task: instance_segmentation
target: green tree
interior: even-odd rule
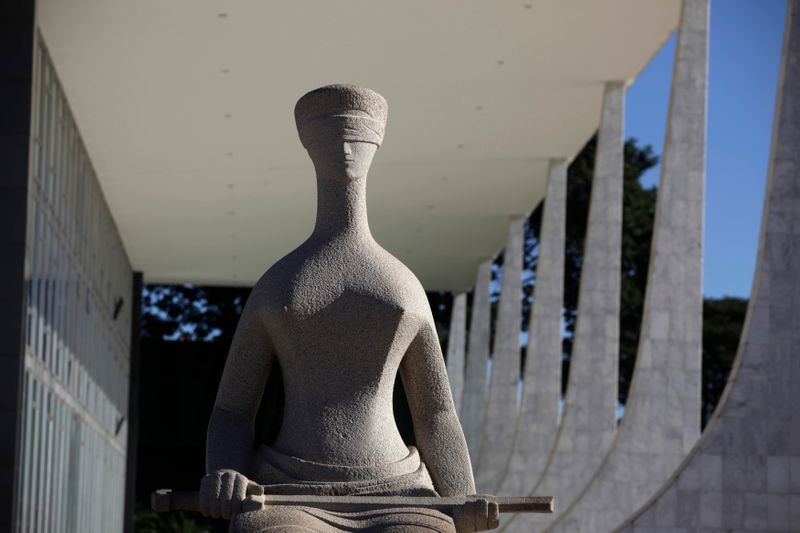
[[[738,347],[747,307],[748,301],[742,298],[728,296],[719,299],[705,298],[703,308],[703,387],[702,391],[703,403],[702,417],[704,427],[710,418],[718,402],[727,382]]]
[[[217,341],[229,344],[250,289],[241,287],[218,287],[184,284],[182,285],[144,285],[142,297],[142,336],[146,339],[170,341],[199,341],[206,342]]]
[[[200,517],[200,522],[179,512],[174,512],[158,514],[149,508],[143,505],[138,505],[134,511],[133,522],[133,531],[136,533],[211,533],[212,529],[209,525],[202,523],[204,518]]]

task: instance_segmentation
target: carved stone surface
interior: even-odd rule
[[[800,113],[800,0],[791,0],[788,8],[769,174],[767,182],[755,279],[742,339],[726,390],[714,415],[697,445],[669,483],[620,530],[626,533],[672,533],[742,531],[796,532],[800,530],[800,358],[800,161],[798,157]]]
[[[483,492],[492,493],[496,492],[511,453],[518,410],[518,392],[520,373],[520,350],[519,337],[521,329],[521,281],[524,225],[526,218],[515,218],[510,220],[504,256],[501,287],[492,360],[492,373],[486,408],[486,417],[480,447],[476,476],[477,487]]]
[[[201,506],[207,515],[227,517],[235,515],[250,481],[268,486],[268,492],[298,494],[467,495],[476,493],[467,448],[455,411],[438,338],[425,292],[415,276],[372,238],[367,221],[365,176],[383,136],[387,113],[387,102],[372,90],[338,84],[311,91],[298,101],[295,113],[300,138],[313,161],[317,174],[318,206],[316,225],[311,237],[269,269],[253,288],[236,330],[208,429],[207,474],[201,485]],[[403,531],[455,531],[452,519],[443,513],[424,511],[340,514],[288,506],[238,514],[232,524],[233,531],[259,531],[269,527],[302,527],[326,531],[338,524],[354,530],[394,526]],[[285,389],[284,422],[272,447],[254,441],[254,421],[266,381],[274,361],[279,361]],[[408,399],[419,451],[404,444],[393,418],[392,393],[398,371]]]
[[[608,531],[618,526],[657,492],[679,465],[699,437],[700,428],[703,217],[705,179],[705,135],[708,27],[708,0],[684,0],[675,58],[675,67],[665,143],[639,349],[625,413],[609,452],[576,501],[547,530],[566,533]]]
[[[477,464],[478,455],[485,414],[487,367],[490,348],[490,323],[491,311],[490,302],[491,260],[486,260],[480,264],[477,272],[472,307],[466,367],[465,386],[462,406],[461,419],[467,443],[472,464]]]
[[[528,330],[529,336],[524,377],[522,404],[518,418],[513,453],[499,493],[504,494],[526,494],[531,491],[547,461],[549,453],[557,433],[561,392],[562,345],[562,318],[564,283],[564,258],[566,211],[566,176],[567,162],[563,159],[551,160],[542,218],[533,302]]]

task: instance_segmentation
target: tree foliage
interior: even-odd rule
[[[133,530],[137,533],[211,533],[212,527],[203,522],[209,522],[201,517],[197,519],[191,517],[187,517],[183,512],[172,512],[159,514],[144,505],[140,504],[135,508],[133,519]]]
[[[213,287],[185,284],[181,285],[144,285],[142,297],[142,334],[144,338],[168,341],[230,341],[250,290],[242,287]]]
[[[703,388],[702,392],[703,402],[702,418],[704,427],[710,418],[721,396],[727,382],[739,344],[748,302],[746,299],[730,296],[717,299],[705,298],[703,308]]]

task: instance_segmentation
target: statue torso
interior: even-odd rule
[[[274,446],[280,452],[312,461],[333,464],[386,464],[406,456],[408,451],[399,434],[393,416],[392,397],[396,374],[403,355],[429,313],[424,291],[414,275],[399,261],[370,239],[342,239],[324,242],[308,241],[273,266],[255,288],[260,310],[281,367],[285,391],[284,422]]]

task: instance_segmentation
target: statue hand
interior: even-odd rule
[[[462,506],[455,508],[453,514],[454,524],[458,533],[468,533],[496,529],[499,525],[499,507],[496,501],[490,496],[479,496],[475,500],[469,501]]]
[[[200,489],[200,512],[207,517],[229,519],[241,510],[242,504],[248,494],[261,494],[263,490],[261,486],[248,480],[245,476],[232,469],[221,469],[202,477]]]

